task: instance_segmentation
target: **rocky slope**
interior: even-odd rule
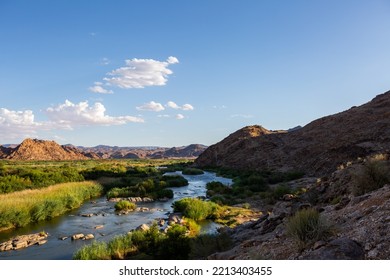
[[[292,187],[291,191],[297,188],[304,188],[306,192],[299,195],[286,195],[282,197],[273,205],[266,209],[258,220],[241,225],[233,229],[223,229],[232,239],[235,245],[230,250],[211,255],[209,259],[360,259],[390,259],[390,237],[388,233],[390,226],[389,210],[390,206],[390,185],[386,184],[382,187],[360,195],[353,195],[353,188],[357,185],[356,177],[363,171],[362,167],[367,165],[367,160],[360,160],[356,162],[350,162],[326,177],[301,179],[290,183]],[[331,235],[316,242],[310,243],[302,247],[293,236],[288,234],[288,225],[292,216],[303,208],[312,208],[317,209],[333,230]],[[387,166],[386,172],[390,172],[389,154],[384,161]],[[387,182],[390,182],[390,176],[387,176]]]
[[[301,128],[288,131],[270,131],[260,126],[252,126],[246,127],[230,135],[217,144],[211,146],[202,153],[195,162],[199,167],[214,166],[242,169],[274,169],[284,171],[291,170],[304,172],[309,175],[319,175],[329,173],[335,170],[337,166],[344,162],[378,152],[390,150],[390,91],[376,97],[371,101],[361,106],[352,108],[340,113],[318,119]]]

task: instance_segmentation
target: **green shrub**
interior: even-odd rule
[[[165,198],[172,199],[174,196],[174,194],[172,190],[168,189],[163,189],[156,192],[156,197],[157,199],[161,198]]]
[[[183,176],[177,175],[164,175],[163,177],[162,175],[162,180],[166,182],[166,187],[180,187],[189,185],[188,180],[186,180]]]
[[[200,169],[194,168],[185,168],[184,170],[183,168],[182,174],[187,175],[199,175],[204,174],[204,171]]]
[[[124,259],[127,254],[133,250],[133,246],[132,239],[130,234],[124,234],[126,235],[122,235],[114,237],[113,239],[109,241],[107,245],[109,253],[110,253],[111,259]]]
[[[303,245],[320,240],[328,238],[332,233],[332,229],[328,222],[323,218],[317,210],[310,208],[306,209],[303,209],[295,213],[295,215],[288,221],[287,228],[287,233],[298,241],[299,244]]]
[[[196,221],[198,221],[206,219],[211,215],[218,206],[215,203],[211,202],[203,201],[199,199],[191,198],[184,198],[182,199],[174,202],[173,207],[175,212],[182,212],[184,216],[192,219]]]
[[[354,195],[361,195],[374,190],[381,188],[386,184],[390,183],[390,169],[386,162],[387,161],[375,160],[372,159],[366,162],[353,176],[353,181],[354,185],[352,191]]]
[[[122,200],[118,202],[114,205],[116,211],[127,210],[134,210],[136,209],[136,205],[133,203],[129,201],[125,200]]]

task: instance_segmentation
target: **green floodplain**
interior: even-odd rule
[[[96,197],[106,196],[107,198],[146,197],[153,199],[173,198],[172,188],[188,185],[188,181],[180,175],[170,176],[163,176],[165,172],[180,171],[184,174],[193,175],[203,174],[203,170],[194,168],[192,160],[131,160],[42,161],[0,161],[0,230],[8,230],[25,226],[28,224],[51,219],[79,206],[86,200]],[[253,209],[248,201],[255,199],[264,199],[271,202],[290,190],[284,187],[283,182],[302,177],[301,173],[286,173],[241,171],[211,168],[207,171],[212,171],[222,176],[232,178],[234,183],[229,187],[219,182],[207,183],[207,198],[185,198],[174,202],[173,207],[174,211],[183,214],[182,222],[170,225],[163,232],[155,223],[145,230],[136,230],[124,235],[119,235],[107,242],[94,242],[83,247],[74,254],[74,259],[202,259],[215,252],[228,249],[232,242],[227,234],[200,234],[199,221],[208,220],[230,227],[234,227],[244,221],[242,217],[254,218],[261,214],[257,209]],[[135,204],[127,202],[120,201],[115,206],[115,210],[134,210]],[[281,183],[277,187],[271,189],[268,185]]]

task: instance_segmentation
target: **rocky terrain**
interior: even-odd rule
[[[232,238],[234,244],[231,249],[211,255],[208,259],[390,259],[390,237],[388,233],[390,226],[390,91],[376,97],[368,103],[337,114],[317,119],[304,127],[286,131],[270,131],[260,126],[250,126],[239,130],[206,150],[196,161],[197,167],[214,166],[245,170],[253,170],[302,171],[306,174],[304,178],[286,183],[290,191],[271,204],[259,198],[249,198],[248,203],[262,211],[263,215],[256,221],[249,222],[232,229],[225,227],[222,231]],[[306,209],[311,209],[320,214],[321,225],[328,229],[320,238],[304,242],[291,232],[291,222]]]
[[[354,162],[349,162],[347,166],[342,166],[337,170],[327,177],[302,179],[290,183],[292,194],[296,188],[305,188],[305,193],[298,195],[286,195],[282,197],[273,205],[268,206],[264,212],[262,217],[256,221],[247,223],[232,229],[223,229],[234,241],[234,247],[227,251],[214,254],[208,258],[213,259],[383,259],[390,259],[390,237],[388,233],[390,226],[390,184],[386,184],[382,187],[360,195],[355,195],[353,190],[357,183],[357,178],[369,159],[361,159]],[[318,210],[332,230],[331,235],[318,241],[307,244],[303,247],[288,231],[288,223],[296,212],[304,208],[312,208]],[[387,166],[386,172],[390,172],[390,163],[388,154],[381,162]],[[387,173],[387,182],[390,182],[390,173]]]
[[[160,147],[126,147],[108,146],[102,145],[90,148],[84,147],[77,147],[69,144],[67,145],[60,145],[53,141],[49,141],[34,139],[26,139],[19,145],[14,145],[0,146],[0,159],[27,160],[73,160],[96,159],[137,159],[148,158],[153,159],[176,158],[195,158],[204,151],[207,147],[199,144],[194,144],[187,146],[170,148]]]
[[[355,107],[340,113],[318,119],[301,128],[293,129],[289,131],[270,131],[260,126],[251,126],[240,129],[218,143],[209,147],[197,159],[195,163],[200,167],[212,166],[225,167],[246,170],[244,169],[259,170],[270,169],[284,171],[301,171],[309,175],[320,175],[332,172],[339,165],[349,160],[384,151],[390,150],[390,91],[376,97],[371,101],[363,105]]]

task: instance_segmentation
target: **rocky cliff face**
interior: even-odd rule
[[[315,120],[302,128],[289,131],[270,131],[258,126],[252,126],[246,127],[230,135],[219,143],[211,146],[199,156],[195,163],[200,167],[215,166],[239,169],[250,169],[254,170],[265,169],[274,169],[282,171],[292,170],[305,172],[306,174],[319,175],[329,173],[335,170],[337,166],[347,161],[379,152],[390,150],[390,91],[376,97],[371,101],[361,106],[352,108],[340,113]]]
[[[26,139],[18,146],[9,153],[6,157],[7,159],[20,160],[79,160],[86,159],[88,158],[77,149],[73,147],[66,146],[62,146],[53,141],[49,141],[33,139]]]

